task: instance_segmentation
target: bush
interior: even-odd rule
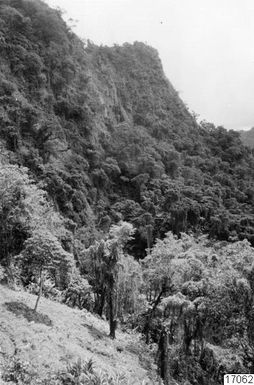
[[[124,376],[117,374],[113,375],[109,375],[109,374],[105,372],[101,372],[97,373],[94,368],[94,364],[92,360],[87,361],[89,362],[84,363],[79,359],[78,361],[68,365],[66,370],[58,375],[61,385],[122,385],[126,384],[126,380]]]
[[[70,283],[67,288],[63,293],[63,302],[67,304],[68,306],[72,307],[76,307],[76,306],[80,309],[84,308],[90,311],[92,311],[94,307],[94,305],[93,300],[91,295],[92,291],[92,288],[86,279],[82,277],[77,273],[76,275],[74,274]]]
[[[60,302],[62,301],[62,292],[58,289],[55,286],[55,281],[54,283],[51,277],[46,275],[45,279],[44,277],[43,288],[43,296],[52,300],[54,300]],[[27,290],[32,294],[38,295],[39,291],[39,283],[37,282],[30,282],[28,286],[27,285]]]
[[[97,372],[94,368],[94,364],[92,360],[90,360],[84,363],[79,359],[75,362],[68,364],[65,369],[56,373],[51,373],[45,378],[39,378],[38,373],[35,372],[29,363],[24,361],[14,356],[6,366],[2,375],[2,379],[7,383],[22,385],[127,385],[128,382],[124,376],[119,374],[112,374],[102,371]]]
[[[25,362],[18,358],[14,356],[7,364],[4,368],[2,376],[2,379],[8,383],[9,382],[20,385],[28,385],[32,384],[32,379],[36,378],[36,374],[28,362]]]

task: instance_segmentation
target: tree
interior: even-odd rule
[[[119,246],[116,240],[109,245],[109,253],[105,255],[105,281],[107,293],[106,297],[108,306],[109,315],[110,337],[115,340],[115,333],[117,326],[117,319],[116,321],[117,311],[116,306],[117,302],[116,300],[117,296],[116,285],[117,281],[118,267],[117,265],[119,261]]]
[[[27,168],[0,162],[0,242],[1,246],[0,251],[0,262],[6,265],[9,278],[13,281],[12,267],[13,261],[13,256],[19,254],[23,248],[25,240],[31,236],[33,232],[39,229],[47,230],[57,237],[64,237],[67,231],[64,227],[63,221],[59,214],[55,211],[47,198],[46,192],[39,188],[28,174]]]
[[[114,339],[117,325],[117,282],[119,273],[120,263],[120,257],[123,252],[123,248],[126,243],[131,237],[134,232],[134,228],[131,224],[126,222],[123,222],[118,225],[113,225],[110,230],[109,235],[109,240],[107,241],[108,251],[105,255],[105,280],[107,291],[107,300],[109,312],[110,337]]]
[[[143,260],[144,290],[150,303],[146,314],[144,332],[158,344],[158,365],[165,384],[169,384],[171,374],[177,379],[184,378],[193,379],[192,372],[196,378],[198,372],[203,383],[213,384],[221,382],[223,373],[232,372],[248,372],[253,366],[253,276],[254,256],[253,249],[247,240],[233,243],[219,242],[211,242],[204,236],[196,238],[182,233],[180,240],[169,232],[163,240],[157,240],[150,254]],[[233,358],[228,349],[228,345],[238,351]],[[165,279],[169,282],[168,290],[163,290],[163,283]],[[220,345],[221,353],[216,350]],[[176,374],[173,367],[177,367]],[[225,362],[220,353],[225,357]]]
[[[122,257],[124,260],[123,249],[126,243],[134,232],[133,226],[127,222],[121,222],[117,225],[111,226],[109,233],[108,239],[97,242],[86,250],[84,252],[80,259],[81,269],[87,273],[87,277],[95,292],[95,309],[101,317],[106,303],[107,305],[108,315],[110,330],[110,337],[114,339],[117,326],[117,316],[118,312],[117,305],[122,302],[118,300],[118,294],[117,289],[118,287],[119,273],[123,268],[121,261]]]
[[[117,289],[117,317],[122,321],[126,321],[126,316],[129,317],[130,315],[136,317],[138,313],[142,311],[141,307],[144,305],[144,296],[140,296],[141,288],[143,284],[142,271],[140,263],[134,259],[135,258],[129,255],[122,254],[120,257],[120,262],[121,267],[118,272]]]
[[[39,280],[39,291],[34,310],[36,311],[43,289],[44,276],[45,272],[50,272],[55,278],[57,284],[62,288],[70,279],[73,263],[73,259],[72,255],[64,250],[57,238],[50,233],[44,230],[35,230],[31,237],[26,240],[24,244],[25,248],[16,258],[19,262],[22,265],[29,269]]]

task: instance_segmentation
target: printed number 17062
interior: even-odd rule
[[[224,385],[233,385],[252,384],[254,385],[254,374],[227,374],[225,375],[224,376]]]

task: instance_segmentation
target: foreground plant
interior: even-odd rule
[[[48,374],[47,378],[42,379],[38,378],[38,373],[36,373],[29,363],[24,361],[14,356],[6,366],[3,373],[2,378],[6,383],[21,385],[128,385],[128,381],[123,374],[110,374],[104,371],[97,372],[95,369],[94,363],[91,359],[84,363],[80,358],[75,362],[69,363],[65,369],[60,372]]]

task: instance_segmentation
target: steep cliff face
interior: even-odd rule
[[[254,225],[251,189],[253,185],[253,160],[250,153],[241,143],[238,134],[208,125],[199,126],[164,75],[157,51],[140,42],[111,47],[99,47],[90,43],[86,47],[64,23],[59,12],[51,9],[41,1],[21,0],[3,0],[0,9],[0,136],[4,146],[15,155],[15,162],[27,166],[38,182],[42,182],[54,201],[56,208],[80,228],[86,228],[84,243],[89,244],[99,231],[107,231],[110,225],[121,218],[131,221],[137,229],[133,252],[142,257],[148,243],[172,229],[177,234],[186,230],[204,231],[222,239],[246,237],[253,241]]]

